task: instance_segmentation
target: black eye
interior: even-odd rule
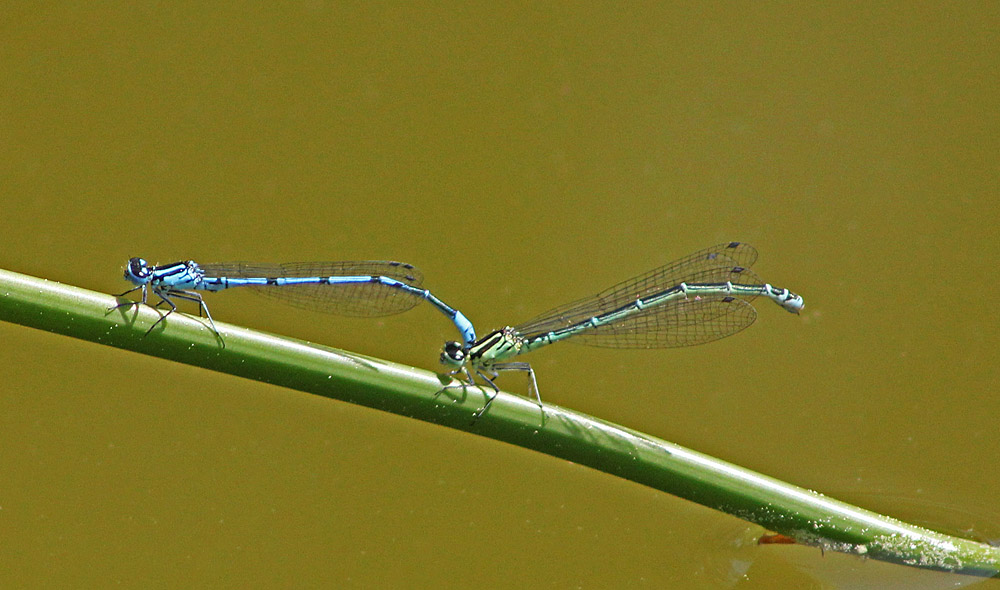
[[[131,258],[129,261],[129,272],[134,276],[138,278],[146,278],[149,274],[149,270],[146,260],[139,258]]]
[[[465,357],[465,353],[460,342],[454,341],[447,341],[444,346],[443,357],[456,361],[462,361]]]

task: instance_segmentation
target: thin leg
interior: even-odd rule
[[[136,291],[141,289],[142,291],[141,303],[146,303],[147,296],[146,285],[141,285],[120,294],[114,296],[117,298],[124,297]],[[109,313],[123,307],[129,307],[136,304],[138,302],[128,301],[127,302],[118,304],[111,307],[107,310]]]
[[[467,366],[463,366],[462,369],[468,379],[468,383],[473,386],[475,383],[474,377]]]
[[[170,291],[168,295],[184,300],[199,303],[199,317],[201,317],[202,310],[204,310],[205,316],[209,319],[212,330],[216,335],[221,337],[216,328],[207,306],[204,301],[200,293],[188,291],[175,290],[177,291]],[[162,293],[158,293],[161,297],[161,299],[165,299]]]
[[[494,380],[499,376],[499,372],[504,371],[523,371],[528,373],[529,379],[529,391],[533,394],[542,413],[543,423],[545,418],[544,406],[541,401],[533,369],[526,362],[497,363],[490,367],[490,375],[488,376],[481,371],[477,371],[478,375],[493,388],[494,392],[482,409],[475,414],[473,422],[485,413],[499,393],[499,388],[495,385]]]
[[[528,373],[529,379],[529,392],[533,393],[540,408],[544,408],[540,398],[535,374],[529,363],[525,362],[513,362],[509,363],[502,363],[493,365],[492,369],[495,371],[523,371]]]
[[[157,325],[178,309],[177,305],[170,298],[175,298],[198,303],[199,307],[199,317],[202,317],[202,310],[209,321],[211,330],[225,348],[225,343],[215,325],[207,306],[200,293],[192,291],[176,290],[152,287],[153,292],[161,299],[151,308],[159,309],[164,303],[171,308],[163,315],[145,332],[144,336],[149,334]],[[141,304],[147,304],[148,291],[151,288],[147,285],[140,285],[115,297],[123,297],[141,288],[142,292]],[[129,301],[109,308],[108,313],[123,307],[135,305],[139,302]]]
[[[172,308],[163,315],[145,332],[144,336],[148,335],[156,326],[167,318],[171,314],[177,310],[177,306],[170,300],[166,291],[154,290],[154,292],[162,299],[154,306],[154,309],[159,307],[162,303],[166,302]]]
[[[473,415],[473,424],[487,411],[499,393],[499,389],[495,384],[493,380],[497,377],[495,371],[492,376],[492,379],[480,371],[475,372],[493,389],[493,395],[489,396],[482,409],[476,411]]]
[[[446,386],[449,387],[466,387],[470,385],[476,385],[476,383],[468,368],[463,366],[463,367],[444,373],[446,375],[454,378],[462,384],[459,386]],[[463,373],[466,379],[467,380],[463,380],[461,375],[458,373]]]
[[[465,388],[471,385],[476,385],[476,380],[469,371],[469,367],[464,367],[450,371],[444,374],[456,379],[462,385],[449,385],[440,391],[442,391],[451,387],[458,387]],[[462,373],[466,376],[464,381],[459,373]]]
[[[456,377],[461,385],[447,385],[435,394],[435,396],[450,388],[461,388],[464,392],[468,386],[473,386],[477,387],[482,391],[482,386],[477,384],[467,365],[447,373],[447,375]],[[494,391],[493,396],[489,397],[487,402],[483,409],[476,411],[473,415],[472,425],[474,424],[486,409],[495,397],[499,390],[491,380],[481,373],[477,372],[491,387]],[[463,373],[467,381],[462,379],[459,373]]]

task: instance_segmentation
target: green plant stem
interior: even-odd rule
[[[544,418],[535,402],[502,391],[483,417],[473,423],[473,413],[482,406],[487,393],[476,387],[463,388],[449,378],[418,369],[217,322],[224,344],[209,330],[205,321],[175,313],[146,336],[145,332],[161,315],[146,305],[107,310],[121,301],[110,296],[0,269],[0,319],[6,321],[391,412],[493,438],[582,464],[725,512],[811,545],[911,566],[981,576],[996,576],[1000,566],[1000,549],[974,541],[945,535],[883,516],[768,477],[633,430],[553,405],[545,405]]]

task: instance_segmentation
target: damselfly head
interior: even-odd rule
[[[148,284],[151,272],[147,262],[143,258],[133,257],[128,262],[124,271],[124,278],[133,284],[138,285]]]
[[[464,364],[466,357],[466,353],[461,343],[454,341],[448,341],[445,344],[440,356],[440,362],[444,365],[454,369],[460,368]]]

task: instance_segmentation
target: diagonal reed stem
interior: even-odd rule
[[[118,302],[110,296],[0,269],[0,320],[61,334],[411,417],[511,443],[582,464],[725,512],[813,546],[916,567],[981,576],[996,576],[1000,568],[1000,549],[918,527],[829,498],[630,429],[557,406],[546,405],[544,418],[533,401],[501,392],[486,414],[473,424],[473,413],[483,405],[486,393],[474,387],[464,388],[435,373],[217,322],[225,347],[200,320],[177,313],[145,337],[146,330],[161,316],[146,305],[107,310]]]

